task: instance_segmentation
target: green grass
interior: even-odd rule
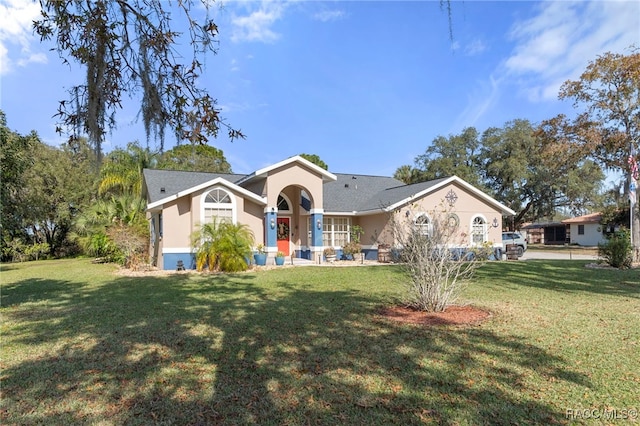
[[[493,312],[492,318],[478,327],[425,327],[393,323],[376,315],[380,306],[393,301],[404,278],[395,266],[340,268],[299,267],[233,275],[179,274],[157,277],[126,277],[115,275],[113,267],[78,259],[2,265],[1,386],[0,423],[5,424],[328,424],[572,424],[565,410],[640,410],[640,270],[591,270],[579,261],[492,262],[479,270],[476,282],[465,291],[465,300]]]

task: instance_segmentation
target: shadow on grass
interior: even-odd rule
[[[487,264],[478,270],[478,278],[500,276],[498,285],[511,287],[526,286],[562,292],[585,292],[606,295],[619,295],[640,298],[640,269],[630,269],[624,270],[587,268],[588,261],[554,260],[529,260],[525,262],[495,262]]]
[[[120,278],[100,286],[82,286],[54,280],[26,280],[9,286],[2,292],[12,303],[3,313],[12,324],[4,341],[46,348],[43,352],[12,363],[2,371],[3,396],[2,423],[98,423],[105,421],[120,424],[370,424],[435,422],[441,424],[523,424],[564,423],[564,415],[536,398],[527,377],[538,374],[568,385],[590,386],[587,378],[576,373],[564,360],[516,336],[500,335],[486,329],[426,328],[397,325],[374,315],[376,301],[357,291],[314,291],[311,283],[277,283],[270,287],[260,285],[252,274],[201,278],[181,274],[165,278]],[[46,286],[37,300],[27,296],[40,286]],[[45,301],[21,310],[19,305],[32,300]]]

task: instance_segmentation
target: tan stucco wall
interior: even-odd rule
[[[396,217],[400,220],[404,220],[407,209],[410,211],[410,217],[414,217],[421,213],[426,213],[430,215],[434,212],[441,214],[445,213],[455,213],[459,218],[459,233],[465,233],[467,236],[459,238],[462,244],[470,244],[470,234],[473,218],[480,214],[485,219],[488,225],[488,241],[497,247],[502,245],[501,233],[502,217],[501,211],[493,207],[476,195],[469,192],[462,187],[454,183],[452,183],[444,187],[411,204],[401,207]],[[445,198],[448,192],[453,189],[458,198],[454,205],[450,207]],[[492,223],[495,217],[498,221],[499,227],[493,227]]]
[[[388,213],[382,213],[380,214],[356,217],[355,223],[363,228],[364,233],[361,237],[361,245],[364,247],[372,246],[373,249],[377,248],[377,244],[391,244],[392,240],[392,236],[388,224],[390,216]]]
[[[276,206],[278,196],[283,189],[293,185],[305,189],[312,199],[312,208],[322,208],[323,204],[323,183],[322,176],[318,173],[311,170],[296,163],[291,163],[271,171],[267,178],[266,187],[267,200],[268,206]]]
[[[256,244],[263,243],[264,236],[263,233],[263,221],[264,213],[263,206],[256,203],[251,200],[245,199],[243,195],[238,193],[223,185],[215,185],[204,189],[194,194],[192,199],[191,206],[193,213],[193,223],[194,229],[197,229],[197,225],[202,223],[203,205],[203,199],[209,191],[215,188],[220,188],[232,195],[235,207],[236,218],[235,216],[236,223],[248,225],[252,232],[253,232]]]
[[[163,205],[163,237],[162,246],[165,248],[186,248],[190,247],[190,240],[192,219],[191,210],[191,197],[186,196]]]

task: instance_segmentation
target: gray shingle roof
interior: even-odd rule
[[[446,178],[409,185],[391,177],[343,174],[336,174],[337,181],[323,184],[324,212],[350,212],[354,211],[363,212],[381,209],[408,198],[413,195],[431,187],[446,179]]]
[[[146,190],[147,202],[153,203],[167,197],[217,178],[221,177],[233,183],[234,183],[247,175],[235,174],[213,173],[163,170],[144,169],[143,174]],[[165,192],[160,192],[163,187]]]
[[[337,180],[323,184],[324,212],[362,212],[378,210],[406,199],[439,183],[445,179],[436,180],[409,185],[391,177],[349,174],[335,174]],[[143,174],[148,203],[152,203],[220,177],[235,183],[248,176],[243,174],[230,174],[144,169]],[[160,192],[163,187],[165,192]]]

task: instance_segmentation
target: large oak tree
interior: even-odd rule
[[[607,168],[624,172],[626,177],[626,191],[631,183],[630,160],[631,152],[639,152],[640,138],[640,52],[635,48],[627,55],[616,53],[604,53],[589,64],[578,80],[569,80],[562,85],[559,98],[572,100],[579,114],[573,119],[560,115],[542,124],[544,135],[550,145],[555,145],[555,151],[559,153],[593,158]],[[635,207],[632,211],[634,254],[636,262],[640,257],[640,201],[636,192]],[[632,160],[640,161],[637,155]]]

